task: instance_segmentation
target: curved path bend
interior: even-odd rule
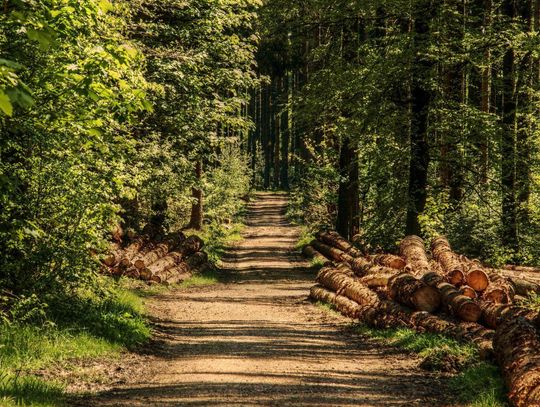
[[[244,239],[229,250],[223,265],[224,283],[211,287],[169,292],[153,299],[148,310],[155,320],[156,337],[149,348],[142,371],[118,387],[98,395],[90,404],[98,406],[240,406],[258,405],[281,406],[445,406],[445,391],[438,376],[420,370],[415,358],[361,337],[352,331],[349,320],[324,311],[305,300],[316,275],[293,250],[300,231],[285,220],[286,194],[258,194],[250,205]]]

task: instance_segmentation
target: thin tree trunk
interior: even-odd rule
[[[347,137],[343,142],[340,153],[340,163],[339,161],[341,179],[339,187],[338,198],[338,206],[336,228],[337,232],[347,239],[351,239],[359,230],[359,173],[357,152],[351,140]]]
[[[510,48],[506,50],[503,60],[503,98],[501,151],[502,153],[501,177],[502,189],[502,236],[503,244],[508,248],[514,250],[518,249],[516,191],[515,167],[516,163],[516,105],[514,76],[515,60],[514,48]],[[512,0],[505,0],[503,4],[503,11],[507,17],[513,18],[515,14],[514,4]]]
[[[192,189],[192,195],[194,202],[192,205],[190,222],[189,224],[189,228],[197,230],[201,230],[203,223],[203,192],[201,188],[201,183],[203,171],[203,165],[201,160],[197,160],[195,170],[196,181],[196,185]]]
[[[282,141],[281,150],[281,162],[280,185],[282,189],[287,190],[289,189],[289,148],[290,140],[289,117],[289,107],[288,105],[290,88],[289,83],[289,73],[285,72],[283,83],[283,103],[284,109],[281,116],[281,143]]]

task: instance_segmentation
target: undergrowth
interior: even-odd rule
[[[14,322],[4,321],[0,327],[0,405],[5,406],[25,405],[40,406],[60,405],[65,397],[62,383],[46,381],[32,374],[38,370],[49,367],[54,364],[61,364],[71,359],[95,358],[99,357],[116,358],[126,349],[131,349],[149,340],[151,332],[143,316],[143,301],[139,295],[112,282],[105,278],[102,283],[109,285],[107,292],[98,295],[94,293],[80,292],[72,296],[53,297],[48,300],[46,313],[36,313],[43,318],[20,323],[21,317]]]

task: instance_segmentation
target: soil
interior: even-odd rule
[[[130,354],[124,359],[102,368],[110,375],[109,383],[104,383],[94,397],[74,401],[73,405],[96,406],[240,406],[257,405],[282,406],[451,406],[443,375],[422,371],[417,358],[358,335],[352,328],[350,320],[311,304],[307,299],[310,287],[314,284],[315,271],[293,250],[299,235],[299,229],[290,225],[285,218],[286,194],[258,194],[250,205],[244,239],[229,250],[222,267],[223,283],[209,287],[167,292],[151,300],[147,308],[154,321],[155,339],[141,354]]]

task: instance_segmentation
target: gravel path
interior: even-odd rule
[[[108,406],[246,406],[250,405],[301,406],[444,406],[447,392],[438,376],[419,370],[417,359],[361,337],[351,330],[349,320],[322,310],[305,300],[316,275],[293,250],[299,231],[285,221],[286,196],[281,194],[259,194],[250,206],[245,239],[229,251],[224,263],[225,283],[212,287],[168,293],[152,300],[148,308],[156,323],[156,336],[148,355],[144,356],[144,368],[119,387],[100,394],[85,405]]]

